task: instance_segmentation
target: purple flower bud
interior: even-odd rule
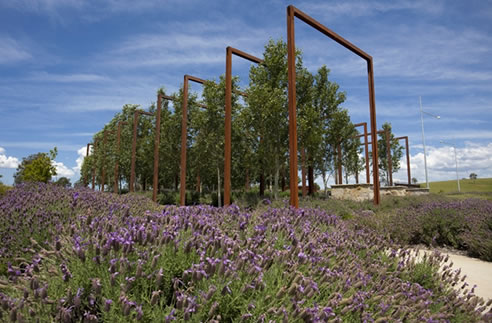
[[[163,275],[163,271],[161,267],[156,275],[156,284],[157,288],[159,288],[162,282]]]
[[[48,295],[47,290],[47,286],[43,286],[45,287],[41,288],[40,295],[42,299],[45,299]]]
[[[140,305],[136,307],[136,313],[137,311],[136,320],[139,321],[143,318],[143,315],[142,306]]]
[[[10,312],[9,319],[10,317],[11,322],[16,322],[17,318],[17,308],[13,307]]]
[[[136,271],[135,276],[138,278],[142,276],[142,266],[140,262],[139,262],[137,266],[137,267]]]
[[[101,292],[102,286],[99,278],[96,278],[92,280],[92,289],[96,295],[99,295]]]
[[[104,310],[105,312],[109,312],[112,304],[114,302],[110,299],[105,299],[104,306]]]
[[[123,307],[123,314],[124,316],[128,316],[130,313],[131,307],[130,303],[125,303]]]
[[[209,311],[208,316],[211,317],[214,315],[219,305],[219,303],[218,302],[214,302],[211,307]]]
[[[157,291],[153,291],[152,294],[151,301],[151,305],[154,306],[159,300],[160,295],[161,291],[159,290]]]
[[[209,288],[209,289],[206,295],[205,294],[205,298],[207,301],[211,299],[216,290],[216,287],[213,285],[212,284]]]

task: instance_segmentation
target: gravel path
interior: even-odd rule
[[[450,259],[453,263],[453,268],[457,269],[461,267],[461,272],[467,276],[465,281],[472,287],[476,284],[475,294],[485,299],[485,300],[492,299],[492,262],[486,262],[478,259],[456,254],[454,253],[446,251],[442,253],[448,254]]]

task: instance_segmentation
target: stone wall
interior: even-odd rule
[[[373,191],[372,184],[344,184],[340,185],[331,185],[331,195],[334,199],[359,201],[372,200],[374,195],[373,196]]]
[[[380,193],[381,197],[390,196],[405,196],[406,194],[406,187],[402,186],[386,186],[384,187],[380,187]]]
[[[331,185],[331,197],[335,199],[360,201],[371,200],[373,199],[373,184],[344,184],[340,185]],[[388,187],[380,187],[380,194],[383,199],[386,196],[397,196],[422,195],[429,194],[429,189],[413,188],[408,188],[404,186],[392,186]]]

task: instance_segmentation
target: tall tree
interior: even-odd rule
[[[280,172],[288,151],[288,127],[287,90],[287,44],[281,40],[276,41],[270,40],[265,47],[263,64],[250,67],[250,84],[246,101],[248,105],[248,127],[255,133],[257,140],[257,162],[260,166],[259,175],[268,174],[273,175],[273,188],[274,196],[277,197]],[[299,50],[296,54],[296,69],[300,70],[302,66],[302,60]]]
[[[46,183],[51,180],[52,176],[56,176],[56,168],[53,163],[53,162],[57,155],[57,148],[53,147],[55,148],[48,153],[39,153],[31,155],[23,159],[21,163],[16,170],[16,172],[14,175],[14,180],[15,184],[29,181],[36,182],[42,182]]]
[[[337,133],[337,121],[335,117],[337,112],[341,109],[341,105],[346,100],[346,93],[341,91],[338,84],[329,80],[329,75],[330,71],[324,64],[317,72],[315,76],[315,82],[313,98],[316,109],[320,115],[319,119],[321,122],[323,131],[321,131],[322,139],[321,145],[317,154],[314,154],[317,173],[315,175],[321,175],[326,193],[327,184],[330,174],[335,171],[336,143],[336,137],[331,134],[332,129]]]

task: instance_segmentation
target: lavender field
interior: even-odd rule
[[[225,209],[206,206],[186,207],[160,206],[143,197],[132,195],[119,196],[82,189],[66,189],[52,185],[31,184],[17,186],[0,200],[0,321],[25,322],[162,322],[179,321],[202,322],[399,322],[472,322],[491,321],[490,303],[474,295],[473,286],[467,286],[459,270],[455,270],[446,258],[437,252],[418,263],[406,247],[414,239],[431,236],[430,244],[456,243],[458,247],[480,250],[476,256],[488,257],[489,248],[482,242],[482,248],[469,246],[480,241],[490,242],[490,204],[478,205],[467,201],[448,207],[444,204],[402,205],[401,217],[391,217],[360,210],[348,220],[319,208],[294,209],[269,205],[247,212],[234,205]],[[472,230],[480,230],[480,234],[471,236],[464,230],[448,235],[438,230],[446,225],[432,227],[438,234],[427,227],[411,223],[427,223],[426,215],[449,214],[464,217],[464,223]],[[458,241],[444,240],[444,236],[459,237]],[[386,221],[394,221],[391,229],[385,226]],[[405,223],[408,230],[395,230]]]

